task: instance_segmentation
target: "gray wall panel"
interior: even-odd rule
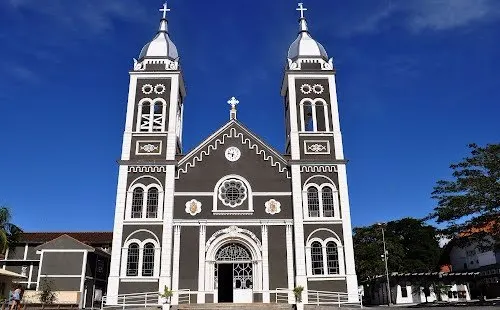
[[[51,282],[52,282],[52,286],[54,290],[63,291],[80,291],[81,278],[79,277],[64,278],[56,277],[50,278],[52,277],[43,277],[39,280],[41,284],[44,280]]]
[[[308,281],[308,289],[311,290],[325,291],[336,292],[347,292],[347,288],[346,281],[344,280],[335,280],[331,281]]]
[[[287,278],[287,274],[286,230],[285,226],[268,226],[268,239],[269,261],[269,289],[273,290],[277,288],[284,288],[288,287]]]
[[[83,252],[44,252],[43,257],[41,268],[41,274],[46,275],[78,275],[82,273]]]
[[[158,292],[158,287],[159,285],[157,281],[155,282],[121,282],[119,283],[119,287],[118,294],[143,293],[150,292]]]
[[[198,272],[199,268],[198,263],[199,227],[181,227],[181,233],[180,237],[181,242],[180,253],[179,276],[179,289],[186,289],[197,290],[198,286]]]

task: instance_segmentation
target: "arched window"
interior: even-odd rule
[[[327,267],[328,274],[338,274],[340,273],[339,266],[339,259],[337,246],[333,241],[329,241],[326,245],[326,249]]]
[[[127,195],[127,214],[126,219],[132,220],[143,219],[155,219],[161,216],[162,210],[161,212],[160,206],[163,202],[163,197],[160,185],[154,183],[146,186],[142,184],[136,184],[132,186]]]
[[[307,197],[308,209],[309,217],[319,217],[320,215],[320,211],[319,213],[320,208],[319,201],[318,189],[315,187],[309,187],[307,190]]]
[[[146,243],[144,246],[143,250],[142,269],[142,276],[153,276],[154,272],[155,251],[155,247],[153,243]]]
[[[308,131],[319,132],[330,131],[330,123],[328,109],[328,104],[323,99],[319,98],[312,99],[306,98],[301,100],[300,105],[300,131]]]
[[[135,243],[131,243],[128,248],[127,261],[126,275],[129,276],[136,276],[138,275],[139,263],[139,244]]]
[[[154,108],[153,121],[152,130],[153,132],[164,131],[163,124],[164,117],[163,112],[163,105],[161,102],[157,102],[154,104]]]
[[[147,197],[147,208],[146,217],[149,218],[156,218],[157,216],[158,206],[159,200],[158,189],[156,188],[151,188],[148,190]]]
[[[145,98],[139,102],[138,111],[136,130],[140,132],[160,132],[165,131],[165,125],[167,106],[165,101],[161,98],[157,98],[153,100],[149,98]]]
[[[321,243],[317,241],[316,241],[311,244],[311,253],[312,273],[314,275],[320,275],[324,274],[323,261],[323,252]]]
[[[334,217],[334,198],[332,190],[330,187],[325,187],[323,188],[322,189],[322,204],[323,216],[326,217]]]
[[[308,210],[304,214],[304,219],[321,218],[340,218],[339,201],[338,192],[334,184],[329,182],[319,185],[314,183],[310,183],[305,186],[303,192],[304,210]]]
[[[131,215],[132,218],[141,218],[142,216],[143,205],[144,195],[144,189],[139,187],[134,189],[132,196],[132,200]]]

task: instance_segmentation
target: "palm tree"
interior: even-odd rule
[[[0,253],[5,253],[6,249],[10,247],[13,248],[14,244],[16,244],[20,239],[22,232],[21,228],[15,225],[10,222],[11,216],[10,210],[7,207],[3,206],[0,209]]]

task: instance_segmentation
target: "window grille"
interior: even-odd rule
[[[319,217],[319,202],[318,189],[314,187],[311,187],[307,189],[307,197],[308,207],[309,217]]]
[[[331,241],[327,243],[326,248],[327,262],[328,270],[328,274],[339,274],[339,262],[337,244]]]
[[[219,194],[218,196],[224,205],[234,208],[234,207],[239,206],[246,200],[247,196],[247,189],[242,181],[235,179],[229,179],[224,181],[219,188]]]
[[[159,197],[157,188],[152,188],[148,190],[147,199],[147,208],[146,217],[149,218],[157,218],[158,202],[159,204],[158,199]]]
[[[129,245],[127,259],[127,266],[126,275],[129,276],[137,276],[138,274],[139,260],[139,246],[137,243],[133,243]]]
[[[144,190],[141,188],[135,188],[133,192],[132,203],[131,217],[134,218],[141,218],[142,216],[142,209],[144,194]]]
[[[160,102],[158,102],[154,104],[154,109],[152,129],[153,132],[163,131],[163,122],[164,118],[163,113],[163,104]]]
[[[153,276],[154,270],[155,247],[153,243],[151,243],[146,243],[143,249],[143,257],[142,276]]]
[[[320,275],[324,274],[323,263],[323,256],[322,245],[318,242],[316,241],[311,244],[311,253],[312,273],[314,275]]]
[[[251,257],[247,249],[246,249],[240,245],[235,243],[230,243],[219,250],[216,255],[216,261],[247,261],[251,260]]]
[[[329,187],[324,187],[322,190],[322,198],[323,216],[326,217],[333,217],[334,215],[334,199],[332,189]]]

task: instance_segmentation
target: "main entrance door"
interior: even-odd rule
[[[224,302],[245,303],[252,302],[253,298],[252,287],[253,289],[253,274],[251,257],[247,249],[237,243],[231,243],[224,246],[218,251],[216,255],[215,276],[216,286],[218,290],[218,302]]]

